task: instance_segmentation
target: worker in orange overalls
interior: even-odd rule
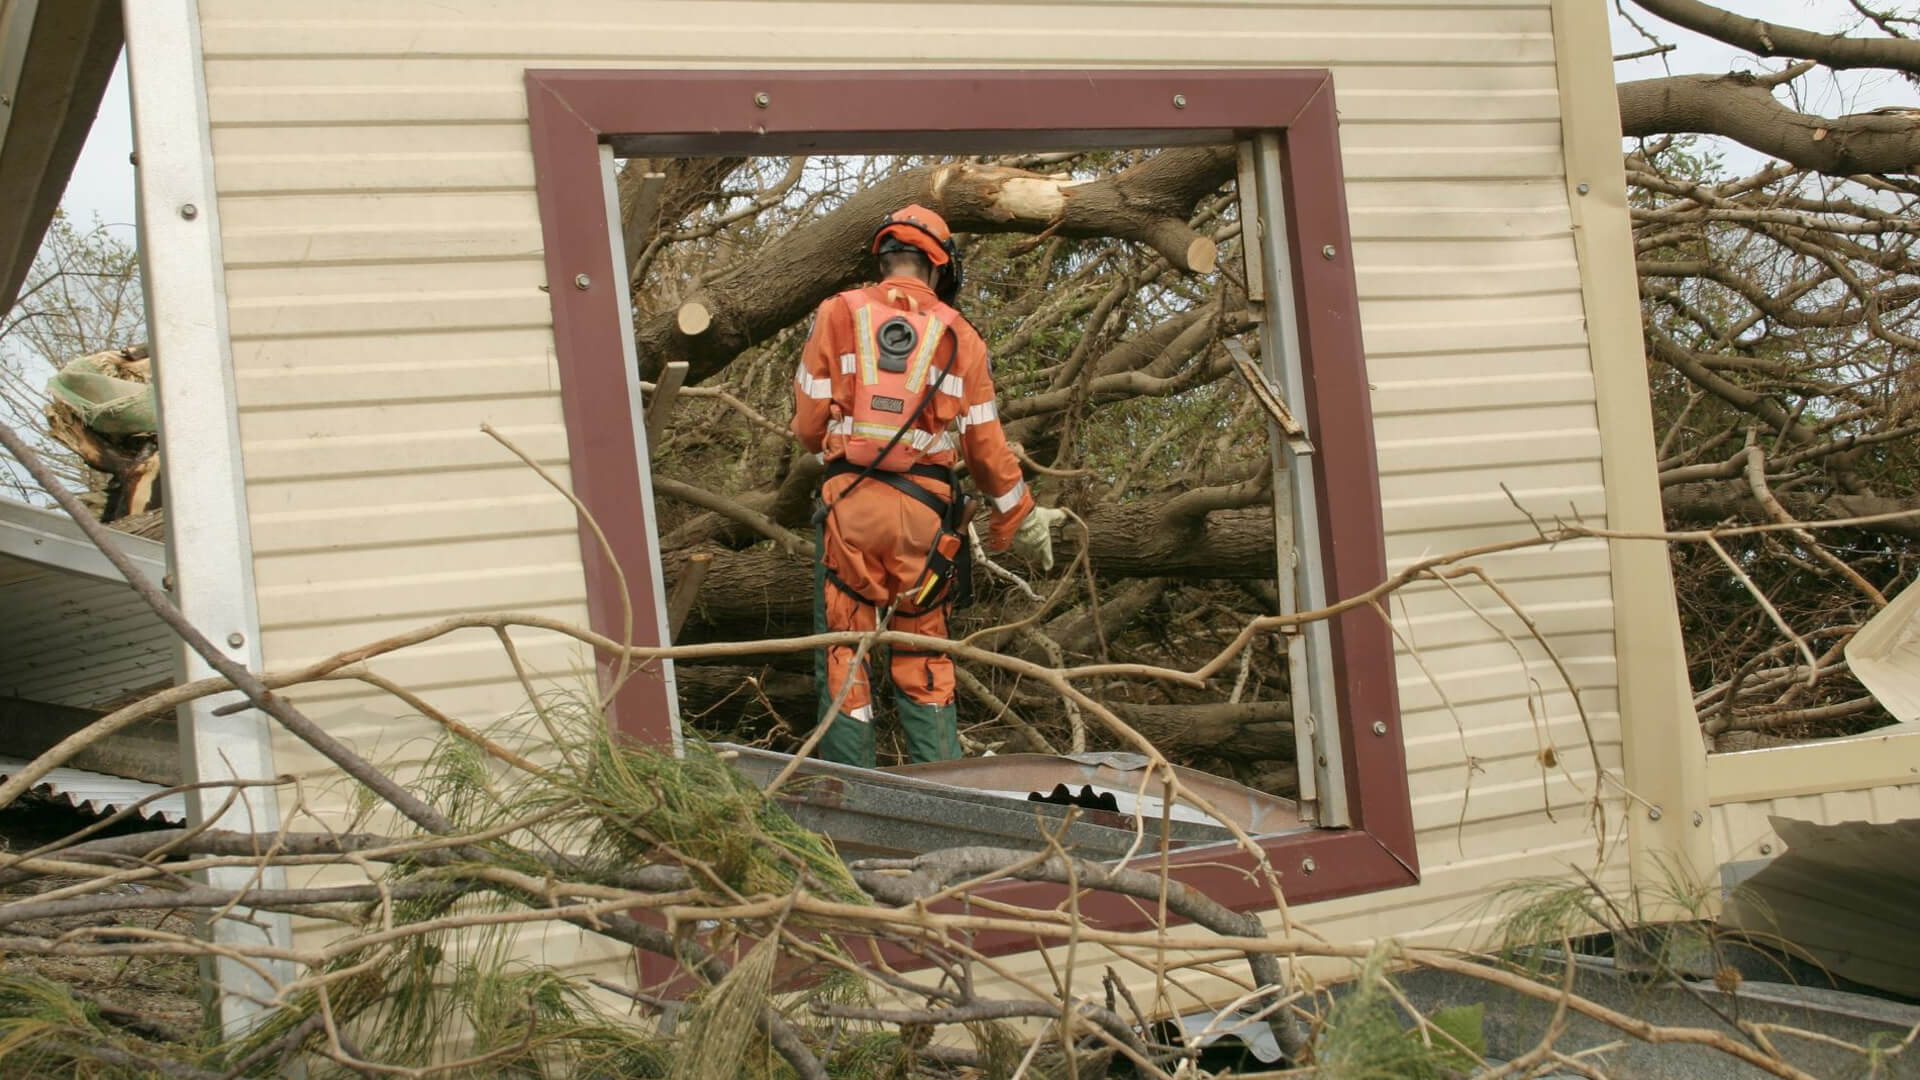
[[[961,282],[961,264],[944,219],[916,203],[887,216],[869,243],[882,281],[841,293],[818,306],[796,375],[793,432],[808,450],[820,453],[827,466],[818,515],[820,556],[815,581],[815,630],[872,630],[880,612],[895,604],[891,629],[944,638],[951,606],[965,602],[969,564],[965,503],[955,467],[960,458],[993,509],[986,546],[995,552],[1009,547],[1047,569],[1052,568],[1051,529],[1065,512],[1035,505],[999,423],[985,345],[976,331],[950,304]],[[894,648],[889,668],[911,759],[919,763],[960,758],[953,663],[945,654]],[[815,662],[822,713],[851,678],[838,713],[818,719],[831,725],[818,747],[822,758],[871,768],[875,763],[872,698],[866,664],[853,665],[854,646],[834,646]]]

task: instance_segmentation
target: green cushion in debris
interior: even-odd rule
[[[118,378],[102,373],[106,363],[89,356],[69,362],[48,382],[48,392],[75,411],[88,428],[105,435],[120,436],[151,434],[157,432],[157,410],[153,387],[149,384]]]

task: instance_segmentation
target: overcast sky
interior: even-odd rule
[[[116,71],[62,203],[79,226],[96,218],[130,240],[133,234],[134,202],[130,113],[123,62]],[[1673,73],[1724,73],[1736,70],[1756,70],[1762,62],[1647,15],[1627,1],[1628,11],[1665,42],[1680,46],[1674,53],[1615,65],[1620,79],[1648,78]],[[1795,84],[1804,96],[1799,107],[1825,115],[1862,111],[1889,104],[1920,104],[1920,89],[1903,78],[1882,73],[1842,73],[1836,76],[1816,72]],[[1731,0],[1730,5],[1746,15],[1772,22],[1829,31],[1852,30],[1863,22],[1845,0]],[[1637,51],[1649,45],[1625,20],[1609,0],[1585,0],[1589,2],[1609,2],[1613,25],[1613,45],[1615,54]],[[1905,6],[1910,0],[1888,0],[1888,6]],[[1766,61],[1768,69],[1778,69],[1779,61]]]

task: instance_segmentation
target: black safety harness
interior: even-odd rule
[[[957,470],[950,466],[915,463],[902,472],[878,469],[878,464],[920,420],[938,387],[942,386],[957,360],[958,340],[949,334],[949,359],[936,378],[930,380],[912,414],[900,426],[872,464],[862,467],[840,458],[827,463],[826,479],[855,473],[855,478],[831,504],[825,501],[824,490],[812,521],[819,528],[836,505],[867,479],[875,479],[930,508],[939,518],[942,526],[928,552],[922,586],[932,574],[932,586],[917,590],[929,600],[910,608],[903,604],[898,613],[917,616],[940,607],[963,608],[971,603],[971,563],[967,519],[967,498],[960,488]],[[830,566],[825,567],[826,579],[849,596],[876,608],[882,605],[844,583]],[[908,474],[946,483],[951,498],[944,500],[907,478]],[[942,551],[943,547],[958,549],[952,556]]]

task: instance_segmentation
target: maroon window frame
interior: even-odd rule
[[[1331,76],[1325,70],[1010,70],[740,71],[655,70],[529,70],[526,74],[533,151],[574,491],[598,520],[625,572],[640,645],[657,645],[651,509],[642,498],[634,429],[617,296],[625,278],[614,265],[598,147],[611,143],[622,155],[925,152],[1222,144],[1265,130],[1280,134],[1290,254],[1306,392],[1302,408],[1317,445],[1312,457],[1327,595],[1336,599],[1359,594],[1386,578],[1380,496]],[[1352,828],[1307,830],[1259,839],[1291,905],[1415,884],[1418,872],[1389,630],[1373,610],[1361,608],[1332,620],[1331,636]],[[1248,851],[1215,847],[1177,852],[1169,859],[1176,878],[1240,912],[1271,907],[1272,899]],[[667,685],[656,675],[629,680],[613,704],[621,731],[652,743],[670,738]],[[618,639],[623,615],[616,578],[584,524],[580,535],[592,628]],[[1109,929],[1150,926],[1153,912],[1123,897],[1095,893],[1080,900],[1082,915]],[[1061,901],[1062,886],[1001,881],[975,890],[976,895],[1043,909]],[[1032,948],[1031,938],[1005,935],[972,943],[989,953]]]

